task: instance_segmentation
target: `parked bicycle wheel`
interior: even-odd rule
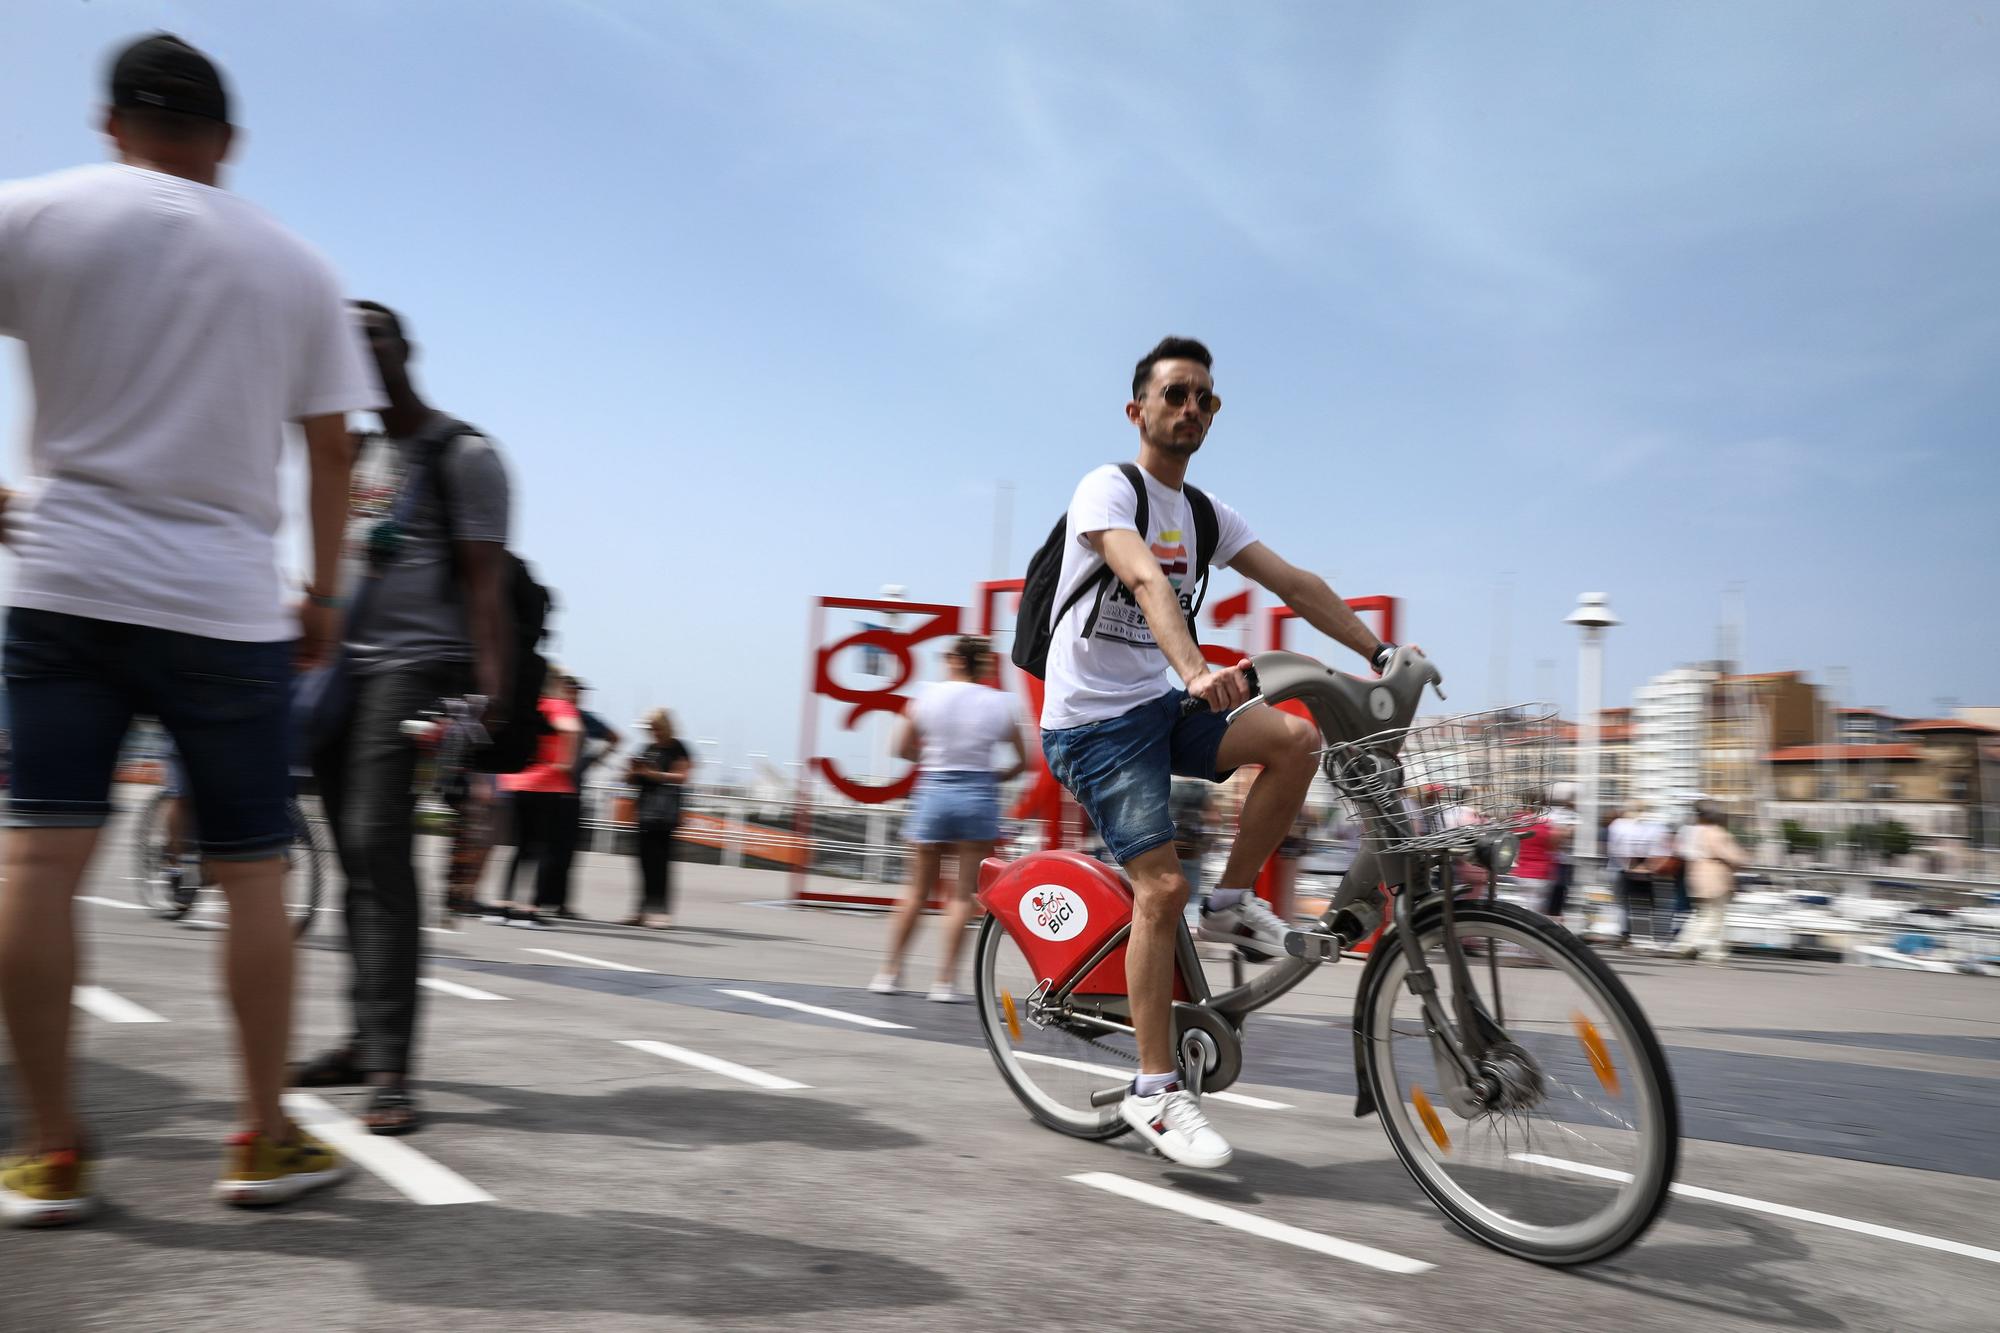
[[[1421,1004],[1407,986],[1408,963],[1393,933],[1379,944],[1356,1008],[1366,1081],[1392,1145],[1421,1187],[1453,1219],[1484,1242],[1512,1255],[1549,1264],[1581,1264],[1613,1254],[1639,1238],[1663,1208],[1676,1166],[1679,1136],[1675,1093],[1664,1055],[1641,1009],[1619,978],[1568,930],[1518,906],[1461,902],[1453,907],[1457,934],[1479,956],[1468,958],[1473,990],[1508,1038],[1487,1054],[1487,1070],[1501,1081],[1505,1109],[1480,1111],[1471,1103],[1448,1055],[1434,1047]],[[1415,924],[1447,1013],[1452,1013],[1453,984],[1444,951],[1439,907],[1420,910]]]
[[[167,814],[172,795],[163,788],[145,803],[132,842],[134,864],[135,896],[144,907],[159,916],[179,916],[181,910],[175,899],[170,872],[176,868],[169,849]]]
[[[294,839],[287,853],[288,867],[285,891],[288,912],[294,924],[295,936],[302,937],[312,926],[320,905],[328,862],[332,855],[329,838],[307,815],[297,799],[288,804]]]
[[[977,940],[974,973],[975,992],[986,1042],[1007,1085],[1038,1121],[1061,1132],[1085,1139],[1106,1140],[1129,1130],[1115,1106],[1093,1107],[1091,1094],[1130,1081],[1138,1068],[1136,1050],[1130,1035],[1101,1032],[1043,1009],[1039,981],[1022,951],[996,917],[987,916]],[[1086,1033],[1102,1044],[1092,1045]]]

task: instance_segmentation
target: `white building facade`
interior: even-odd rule
[[[1634,692],[1631,791],[1635,803],[1661,813],[1682,812],[1702,792],[1704,750],[1709,706],[1719,672],[1707,667],[1681,667],[1655,677]]]

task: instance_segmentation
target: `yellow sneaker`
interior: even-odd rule
[[[280,1144],[261,1134],[246,1131],[231,1138],[225,1171],[215,1186],[216,1197],[228,1205],[251,1207],[273,1205],[295,1199],[313,1190],[332,1185],[346,1176],[346,1163],[330,1147],[294,1125],[292,1140]]]
[[[0,1161],[0,1222],[16,1227],[49,1227],[65,1225],[82,1220],[95,1211],[96,1201],[88,1188],[92,1162],[78,1150],[65,1150],[26,1157],[10,1158]]]

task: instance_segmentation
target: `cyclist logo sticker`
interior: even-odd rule
[[[1071,892],[1052,885],[1044,885],[1027,890],[1020,905],[1020,917],[1027,929],[1040,938],[1053,942],[1060,942],[1077,936],[1088,922],[1088,911],[1082,898]]]

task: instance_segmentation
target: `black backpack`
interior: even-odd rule
[[[1109,566],[1101,562],[1093,574],[1081,581],[1059,608],[1055,603],[1068,539],[1066,511],[1029,562],[1019,602],[1011,658],[1016,667],[1039,679],[1045,678],[1047,657],[1057,622],[1088,594],[1097,599],[1081,630],[1081,637],[1088,638],[1096,626],[1104,595],[1117,580]],[[1183,484],[1195,530],[1195,578],[1186,616],[1191,635],[1195,630],[1195,617],[1205,597],[1211,556],[1217,544],[1219,529],[1213,503],[1200,489]],[[1117,465],[1134,488],[1137,502],[1135,524],[1143,540],[1148,536],[1150,515],[1147,490],[1138,465],[1128,462]]]
[[[472,766],[476,771],[500,774],[518,772],[535,762],[542,737],[548,730],[538,704],[548,675],[548,662],[540,649],[555,605],[553,594],[536,580],[529,566],[510,547],[502,555],[501,596],[510,613],[512,635],[505,678],[509,685],[505,715],[486,719],[491,740],[473,754]],[[475,428],[457,421],[439,441],[429,461],[430,471],[449,529],[451,504],[443,453],[462,435],[485,436]]]

